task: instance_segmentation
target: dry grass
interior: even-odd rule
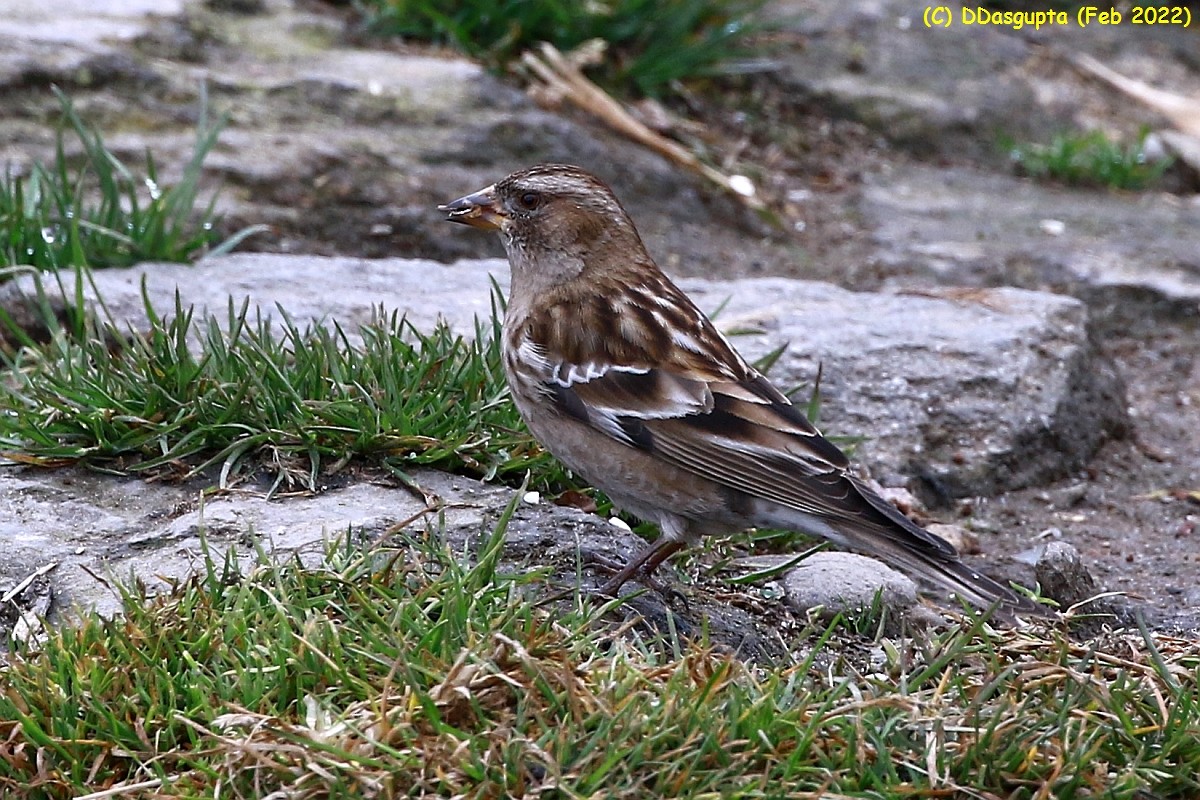
[[[584,608],[556,619],[522,598],[530,578],[499,570],[503,522],[469,564],[447,550],[435,531],[373,552],[345,545],[332,548],[325,569],[263,563],[247,576],[218,563],[168,596],[148,599],[130,591],[123,620],[88,619],[55,633],[40,651],[15,654],[0,679],[0,793],[7,798],[130,797],[315,798],[340,797],[608,797],[957,797],[1002,798],[1135,797],[1146,789],[1165,797],[1192,797],[1200,790],[1200,643],[1136,630],[1078,643],[1056,630],[998,631],[973,618],[918,639],[878,639],[871,673],[859,671],[837,654],[862,641],[843,625],[807,629],[789,644],[805,657],[770,665],[742,663],[699,642],[678,642],[679,657]]]

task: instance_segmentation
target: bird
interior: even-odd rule
[[[650,256],[630,216],[607,184],[586,170],[567,164],[543,164],[516,171],[491,185],[438,207],[450,221],[501,234],[512,276],[501,332],[502,361],[512,399],[534,438],[569,469],[606,494],[616,507],[660,527],[660,537],[636,554],[598,590],[612,598],[629,579],[649,580],[663,561],[707,535],[723,535],[758,526],[797,531],[867,554],[979,607],[1007,614],[1045,615],[1046,608],[965,564],[951,544],[913,522],[853,472],[847,456],[824,436],[788,397],[751,366],[689,297],[673,283]]]

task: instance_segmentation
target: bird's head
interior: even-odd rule
[[[597,177],[577,167],[558,164],[545,164],[515,172],[492,185],[439,207],[448,220],[502,233],[515,279],[536,272],[536,277],[551,282],[568,280],[615,254],[630,258],[641,258],[644,248],[631,220],[609,187]]]

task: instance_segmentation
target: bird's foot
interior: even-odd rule
[[[687,609],[687,598],[680,592],[667,584],[656,579],[654,574],[658,566],[673,554],[683,548],[684,544],[676,540],[662,537],[656,542],[642,550],[627,562],[623,564],[591,550],[581,550],[580,556],[582,561],[613,573],[613,577],[599,587],[593,594],[610,598],[616,598],[621,587],[632,578],[657,594],[670,606],[677,597]],[[544,605],[566,597],[570,592],[560,592],[537,604]]]
[[[579,554],[581,565],[587,565],[615,576],[596,589],[589,591],[580,586],[565,587],[537,602],[538,606],[548,605],[570,597],[577,593],[586,601],[598,598],[602,601],[617,598],[619,589],[633,574],[636,570],[630,570],[629,565],[591,550],[581,550]],[[661,586],[657,580],[652,579],[645,584],[654,591],[661,593]]]
[[[596,553],[586,553],[585,558],[590,565],[613,574],[613,577],[594,590],[593,595],[606,598],[617,598],[623,585],[630,580],[634,580],[659,596],[667,606],[673,605],[677,601],[687,610],[688,602],[686,595],[668,581],[658,578],[642,564],[624,564]]]

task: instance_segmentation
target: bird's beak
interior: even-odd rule
[[[491,185],[481,190],[439,206],[438,209],[447,213],[447,220],[461,223],[485,230],[499,230],[502,223],[507,217],[498,203],[495,191],[495,186]]]

